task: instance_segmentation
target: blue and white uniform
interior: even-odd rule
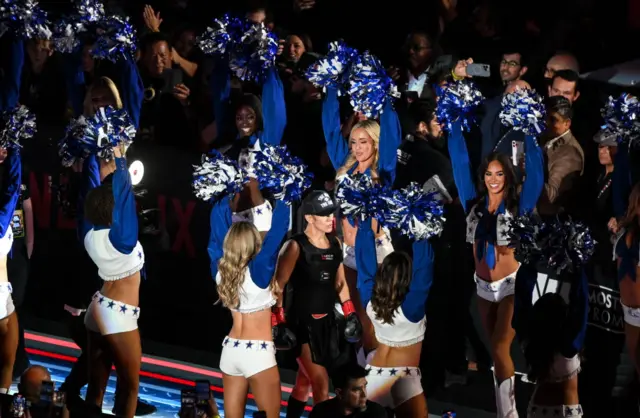
[[[581,364],[579,354],[583,347],[586,334],[589,306],[589,293],[587,276],[582,272],[579,279],[572,283],[569,299],[569,310],[562,335],[563,339],[560,350],[555,356],[550,368],[548,376],[544,381],[537,382],[536,390],[541,385],[563,382],[574,378],[581,371]],[[522,274],[518,277],[514,311],[513,326],[520,340],[527,344],[528,336],[527,326],[532,308],[533,291],[537,283],[537,275],[538,274]],[[570,417],[582,417],[583,413],[580,405],[568,405],[542,406],[534,403],[536,391],[533,392],[527,414],[528,418],[549,416]]]
[[[393,323],[385,323],[376,317],[371,301],[377,267],[375,240],[370,219],[359,228],[356,238],[356,253],[358,260],[358,288],[362,302],[372,322],[378,342],[391,347],[406,347],[423,342],[427,321],[425,313],[425,306],[433,280],[433,249],[427,240],[413,242],[413,274],[409,289],[402,303],[393,316]],[[380,367],[368,365],[367,390],[369,399],[393,410],[410,399],[423,393],[421,382],[421,373],[419,367]]]
[[[130,175],[124,158],[115,158],[116,166],[112,182],[114,201],[111,225],[92,225],[84,216],[84,212],[80,213],[81,228],[80,232],[87,252],[98,268],[98,275],[105,281],[114,281],[126,278],[142,270],[144,266],[145,258],[143,249],[138,240],[138,223],[135,198],[133,194]],[[85,315],[85,326],[91,331],[106,335],[132,331],[138,328],[139,308],[106,297],[97,291]],[[83,172],[85,173],[83,192],[99,186],[100,178],[97,156],[93,155],[85,160]]]
[[[10,254],[13,243],[13,232],[11,226],[12,217],[19,197],[21,181],[21,172],[22,170],[20,156],[18,151],[14,149],[9,149],[7,158],[4,163],[8,172],[3,181],[3,189],[0,195],[0,258],[6,258]],[[6,318],[14,312],[15,308],[11,294],[12,288],[10,281],[0,282],[0,319]]]
[[[270,287],[275,270],[279,248],[287,232],[289,224],[290,208],[283,201],[277,201],[273,216],[273,223],[262,244],[261,250],[249,263],[244,274],[244,280],[239,291],[239,305],[229,309],[244,314],[249,314],[269,309],[275,304],[276,300]],[[220,363],[220,368],[226,375],[249,377],[268,369],[276,365],[274,341],[246,340],[238,340],[227,336],[224,340]],[[223,255],[223,243],[226,235],[232,223],[231,211],[228,197],[224,197],[214,204],[210,218],[211,230],[208,248],[211,264],[212,275],[216,281],[219,285],[222,279],[218,270],[218,263]]]
[[[637,269],[640,265],[640,239],[636,236],[633,240],[630,247],[627,246],[626,239],[626,231],[623,227],[617,235],[614,245],[613,260],[619,259],[618,272],[618,279],[621,280],[627,276],[633,281],[636,281]],[[640,307],[630,307],[625,305],[621,300],[621,304],[623,308],[625,322],[630,325],[636,327],[640,327]]]
[[[391,103],[387,101],[380,116],[380,132],[378,165],[377,169],[380,183],[391,186],[394,182],[397,159],[397,151],[402,139],[398,117]],[[322,117],[323,129],[327,146],[326,150],[334,168],[337,170],[345,164],[351,152],[349,143],[342,135],[340,120],[340,109],[336,88],[328,88],[325,100],[323,102]],[[376,249],[378,264],[381,264],[385,257],[394,251],[389,231],[385,228],[384,234],[376,240]],[[357,270],[355,251],[351,246],[343,243],[343,264],[353,270]],[[348,169],[348,174],[353,174],[358,164],[356,163]],[[368,168],[365,174],[370,176],[372,172]]]

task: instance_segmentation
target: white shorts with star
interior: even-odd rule
[[[367,372],[367,396],[369,400],[378,403],[386,408],[394,409],[409,400],[423,393],[423,389],[421,383],[421,373],[419,368],[415,367],[380,367],[368,365],[366,368]]]
[[[270,341],[252,340],[240,340],[228,337],[223,340],[223,347],[220,360],[220,370],[224,373],[230,376],[240,376],[248,378],[277,365],[275,354],[276,351],[274,343]]]
[[[477,295],[483,299],[494,303],[498,303],[506,297],[515,294],[515,284],[516,276],[520,266],[515,271],[507,276],[497,281],[489,282],[482,279],[475,273],[474,276],[477,287]]]
[[[140,315],[140,311],[139,307],[126,304],[103,296],[100,292],[95,292],[93,299],[86,312],[85,319],[85,325],[88,330],[99,333],[102,335],[108,335],[133,331],[138,328],[138,319]]]

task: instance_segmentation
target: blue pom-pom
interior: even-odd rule
[[[393,193],[390,189],[372,181],[371,177],[365,174],[356,173],[351,175],[345,175],[338,179],[338,184],[336,194],[336,198],[340,206],[343,215],[354,220],[357,219],[363,221],[368,218],[374,218],[383,224],[387,212],[389,196]]]
[[[106,18],[99,22],[99,36],[91,52],[94,58],[99,59],[106,59],[115,62],[120,58],[133,57],[136,50],[136,32],[134,27],[129,23],[129,19],[114,15]]]
[[[52,34],[46,12],[39,7],[38,1],[32,0],[4,0],[0,6],[0,35],[9,30],[13,31],[17,36],[26,39],[50,39]]]
[[[541,96],[533,90],[518,88],[512,93],[506,94],[502,100],[502,109],[499,115],[501,121],[503,125],[510,127],[517,131],[522,131],[527,135],[538,136],[545,128],[545,122],[546,110]]]
[[[59,144],[59,148],[58,153],[61,158],[63,166],[68,167],[90,155],[90,148],[83,145],[82,139],[84,138],[87,127],[87,120],[81,115],[78,119],[72,119],[66,129],[65,135]]]
[[[76,0],[75,5],[77,13],[83,23],[95,23],[99,22],[104,19],[105,15],[104,7],[101,0]]]
[[[310,187],[313,176],[299,158],[290,154],[286,146],[274,146],[267,144],[261,144],[261,151],[255,151],[255,161],[253,169],[261,189],[265,189],[273,193],[275,199],[284,201],[287,203],[301,199],[302,195],[306,189]]]
[[[109,160],[113,158],[113,147],[121,145],[128,147],[132,142],[136,134],[136,130],[127,112],[123,109],[115,109],[112,106],[99,108],[94,116],[87,120],[87,125],[84,132],[84,137],[77,139],[81,142],[81,146],[89,150],[90,153],[96,153],[99,158]]]
[[[349,88],[348,92],[351,98],[351,104],[355,111],[361,112],[369,118],[377,118],[382,111],[386,103],[394,98],[400,97],[397,88],[378,59],[367,51],[361,55],[357,56],[350,68],[349,79]]]
[[[463,80],[449,83],[443,88],[439,94],[436,113],[438,121],[444,125],[445,129],[450,131],[453,123],[459,119],[464,130],[470,131],[472,125],[476,122],[475,117],[475,113],[479,105],[483,102],[484,98],[482,94],[472,82],[467,80]]]
[[[21,147],[21,141],[32,138],[36,132],[36,124],[35,115],[29,111],[27,107],[23,105],[19,105],[12,109],[2,112],[2,129],[0,132],[0,148],[11,148],[15,149]]]
[[[54,49],[62,53],[71,53],[75,51],[79,48],[81,43],[78,37],[78,34],[86,31],[84,24],[76,17],[72,18],[62,19],[54,23],[52,37],[51,39],[54,46]]]
[[[427,193],[416,183],[410,183],[406,188],[395,191],[387,197],[385,199],[388,205],[384,215],[384,225],[390,229],[395,229],[399,230],[401,234],[407,236],[413,240],[421,240],[428,239],[441,234],[445,222],[443,202],[437,198],[436,193]]]
[[[260,82],[263,78],[267,70],[275,65],[275,60],[278,48],[278,43],[276,37],[267,29],[263,23],[251,25],[247,31],[243,33],[239,40],[234,43],[230,51],[229,62],[229,66],[233,74],[244,81],[253,81]]]
[[[205,201],[216,200],[227,195],[234,195],[241,191],[248,179],[243,175],[242,170],[238,167],[237,163],[229,159],[217,151],[213,150],[209,155],[203,155],[200,165],[194,166],[194,175],[193,185],[196,197]]]
[[[542,238],[548,236],[548,230],[546,224],[536,215],[531,212],[529,212],[510,220],[508,229],[510,245],[515,251],[515,255],[520,262],[527,264],[535,265],[541,261],[544,257]]]
[[[205,33],[198,37],[196,42],[202,51],[207,55],[221,55],[227,52],[235,34],[233,32],[233,28],[237,28],[240,24],[239,19],[226,14],[221,18],[214,19],[212,26],[208,27]]]
[[[601,112],[605,123],[604,129],[608,130],[615,135],[618,142],[623,143],[627,142],[631,145],[640,139],[640,104],[637,98],[627,93],[623,93],[619,97],[615,98],[610,96],[607,103]]]
[[[358,52],[354,49],[348,46],[341,40],[329,43],[329,50],[326,56],[322,58],[308,68],[305,74],[307,79],[318,88],[322,88],[333,87],[337,89],[339,94],[345,92],[350,72],[351,65],[358,56]]]

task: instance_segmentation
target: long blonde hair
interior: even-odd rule
[[[363,129],[372,140],[373,142],[373,160],[370,168],[371,172],[371,177],[375,182],[378,178],[378,172],[377,167],[379,159],[380,126],[375,120],[364,120],[355,124],[351,130],[350,135],[349,142],[351,141],[351,137],[356,129]],[[356,158],[351,150],[351,146],[349,144],[350,152],[344,165],[336,171],[336,179],[346,174],[357,162]]]
[[[114,82],[109,78],[103,76],[96,80],[87,90],[85,96],[83,105],[84,109],[84,115],[87,117],[93,116],[95,114],[92,101],[93,88],[105,88],[110,92],[113,97],[115,104],[115,109],[122,109],[123,105],[118,89]]]
[[[249,222],[237,222],[232,225],[225,237],[223,244],[223,255],[218,263],[218,269],[221,280],[217,287],[220,302],[227,308],[238,309],[240,301],[240,293],[245,276],[245,272],[249,262],[260,252],[262,245],[262,237],[254,225]],[[270,289],[275,295],[278,290],[274,280],[270,285]]]

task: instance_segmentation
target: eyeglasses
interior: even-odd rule
[[[508,61],[503,59],[500,63],[501,66],[507,66],[512,68],[517,67],[521,65],[519,62],[515,61]]]

